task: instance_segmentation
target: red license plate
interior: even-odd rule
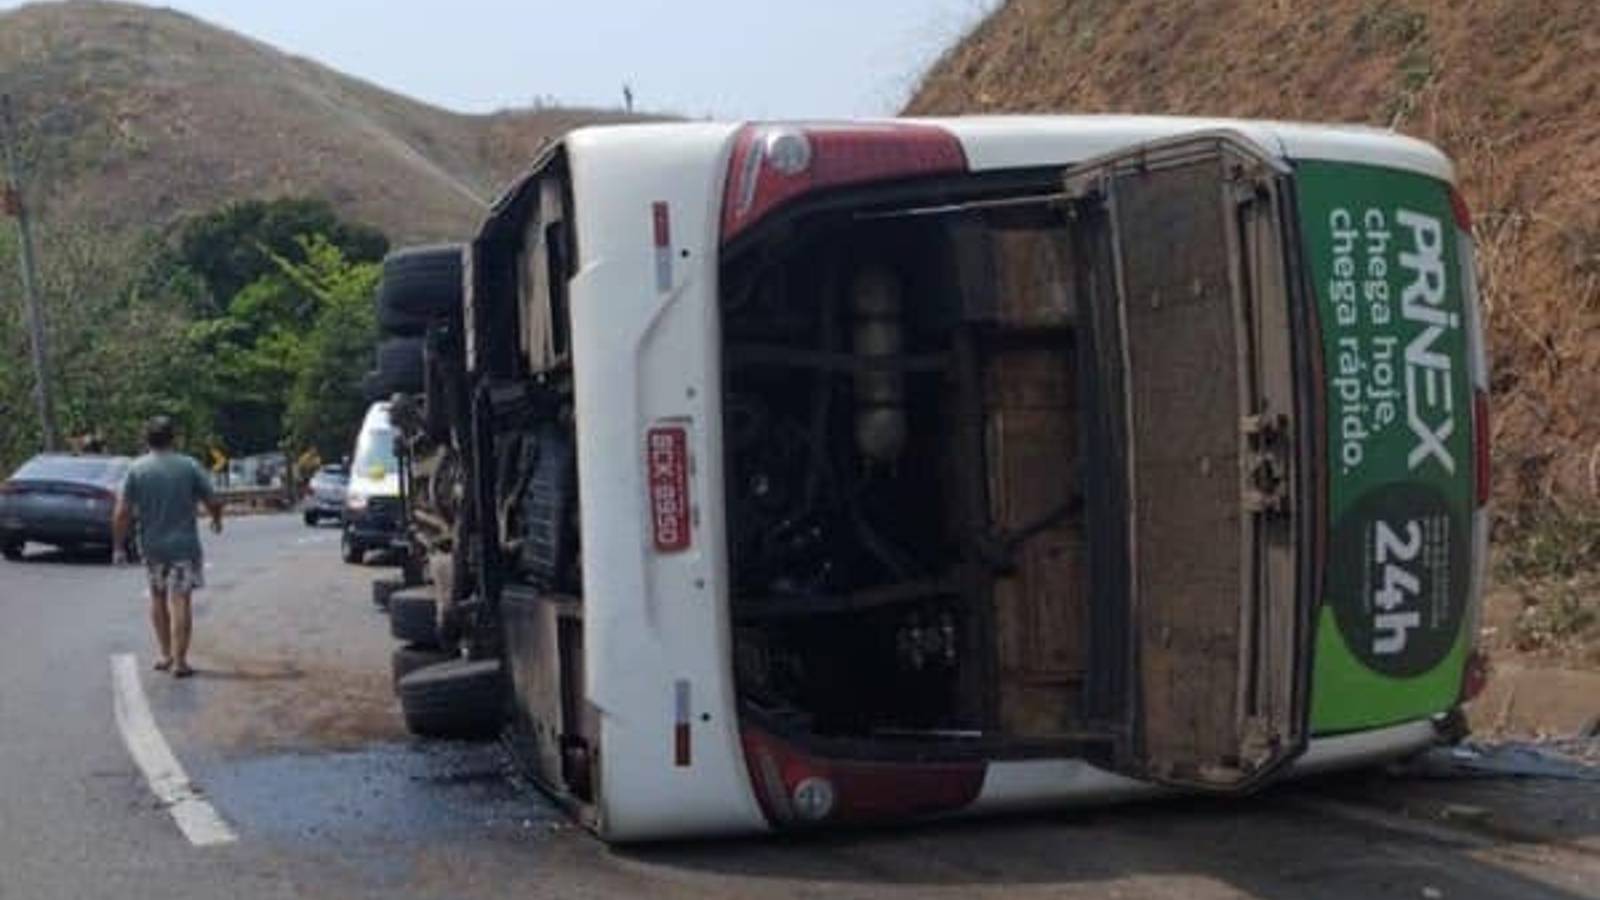
[[[688,457],[686,429],[680,425],[650,428],[647,434],[647,480],[650,499],[651,521],[654,549],[661,553],[680,552],[689,548],[691,541],[691,524],[688,488]]]

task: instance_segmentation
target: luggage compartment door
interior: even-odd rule
[[[1080,275],[1093,358],[1087,363],[1100,419],[1090,472],[1109,484],[1089,491],[1091,528],[1113,546],[1091,563],[1095,585],[1098,705],[1122,732],[1114,765],[1129,775],[1181,786],[1221,791],[1247,790],[1305,750],[1308,591],[1302,567],[1304,504],[1315,493],[1303,484],[1306,451],[1296,399],[1296,264],[1291,254],[1292,189],[1286,166],[1241,137],[1211,133],[1112,156],[1072,169],[1065,175],[1075,255],[1086,262]]]

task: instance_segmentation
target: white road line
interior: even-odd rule
[[[115,719],[127,748],[157,798],[169,811],[186,838],[195,846],[211,846],[235,842],[237,837],[211,804],[200,796],[157,727],[140,682],[136,658],[131,654],[118,654],[111,657],[111,665]]]

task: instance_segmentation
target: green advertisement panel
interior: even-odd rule
[[[1470,637],[1466,632],[1473,498],[1472,399],[1456,227],[1447,184],[1421,175],[1355,164],[1303,162],[1297,175],[1301,228],[1319,312],[1326,398],[1327,566],[1315,643],[1311,712],[1313,735],[1359,730],[1416,719],[1451,707],[1457,695]]]

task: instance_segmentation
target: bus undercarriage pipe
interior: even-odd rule
[[[905,446],[908,431],[903,373],[886,366],[862,370],[855,375],[856,435],[858,450],[869,463],[889,464],[898,460]],[[897,356],[903,345],[903,329],[901,319],[901,285],[895,273],[884,265],[869,265],[858,272],[851,286],[854,353],[865,361]]]

